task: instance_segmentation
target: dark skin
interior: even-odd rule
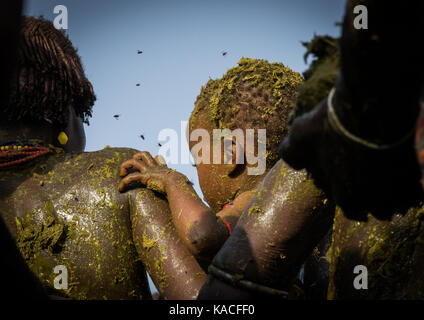
[[[409,209],[404,217],[393,213],[393,205],[409,208],[412,199],[419,194],[410,191],[416,189],[416,165],[413,160],[414,152],[410,145],[401,147],[391,153],[365,154],[363,149],[349,145],[329,129],[324,101],[312,111],[295,121],[289,135],[282,145],[282,153],[285,160],[296,168],[306,167],[326,188],[338,203],[343,203],[349,210],[349,217],[368,219],[367,223],[350,220],[338,209],[335,217],[332,249],[329,254],[331,259],[329,299],[389,299],[422,298],[424,254],[422,222],[422,209]],[[344,74],[348,76],[346,84],[355,90],[349,94],[361,100],[381,89],[394,94],[378,95],[390,103],[380,103],[389,116],[386,123],[379,122],[378,113],[366,119],[353,114],[355,109],[340,111],[339,115],[345,124],[354,125],[348,129],[355,133],[366,133],[365,137],[376,139],[384,142],[410,130],[414,123],[417,82],[405,88],[398,84],[406,78],[397,78],[389,68],[390,77],[385,77],[380,68],[386,65],[391,53],[398,56],[399,52],[382,47],[370,46],[386,53],[383,58],[374,52],[369,60],[361,56],[366,50],[351,39],[356,37],[366,41],[370,33],[363,31],[351,31],[353,6],[359,1],[349,1],[345,23],[349,30],[345,30],[342,45],[355,47],[344,51]],[[264,248],[274,234],[284,234],[283,241],[275,248],[296,249],[299,257],[310,248],[310,241],[318,241],[312,235],[318,235],[322,226],[331,225],[330,214],[324,215],[312,224],[313,217],[302,215],[294,217],[284,214],[284,208],[277,206],[281,201],[280,192],[272,193],[268,190],[264,195],[266,206],[276,209],[269,213],[282,224],[269,224],[264,228],[269,234],[257,239],[254,232],[245,237],[246,229],[257,221],[256,217],[244,215],[233,234],[217,255],[213,263],[225,270],[233,273],[242,272],[239,256],[247,256],[252,250],[249,246]],[[266,263],[262,273],[254,261],[262,262],[263,251],[253,249],[251,266],[243,273],[248,278],[263,283],[270,277],[284,281],[288,276],[277,272],[296,266],[296,255],[288,259],[273,274],[274,266],[281,262],[276,255]],[[202,288],[198,298],[230,298],[245,297],[249,293],[214,278]],[[357,264],[368,266],[369,290],[354,290],[353,280],[356,275],[352,272]],[[381,221],[360,211],[365,208],[369,210],[373,208],[389,217],[393,217],[391,221]],[[409,14],[401,15],[407,22],[398,24],[415,31],[422,29],[409,27],[407,23],[416,23],[423,20],[412,18]],[[400,114],[394,106],[399,98],[398,93],[405,99],[402,104],[411,107]],[[397,50],[402,50],[402,54],[417,54],[417,50],[408,50],[394,37]],[[269,174],[269,181],[285,179],[283,174],[272,170]],[[368,1],[372,6],[381,5],[382,16],[388,17],[384,3],[376,1]],[[394,31],[388,28],[387,33],[399,36],[398,32],[406,31],[409,37],[414,34],[400,28]],[[414,67],[405,72],[421,72],[416,66],[417,58],[404,60],[413,62]],[[350,161],[358,171],[348,171],[344,165]],[[345,173],[353,174],[344,186],[340,189],[340,181],[350,176]],[[368,104],[356,101],[358,108],[369,108]],[[298,235],[305,235],[302,242],[293,241]],[[362,170],[363,162],[367,162],[368,170]],[[404,150],[400,157],[392,154]],[[339,100],[347,97],[336,96],[335,103]],[[260,203],[260,199],[254,199],[251,204]],[[384,80],[391,81],[390,86],[386,86]],[[238,257],[231,256],[235,252],[240,252]],[[388,89],[393,84],[396,90]],[[410,45],[414,45],[414,41],[406,42]],[[421,10],[414,10],[418,15]],[[401,192],[393,195],[400,188]],[[370,193],[364,198],[363,193]],[[375,84],[383,84],[381,88]],[[228,287],[233,291],[225,291]],[[380,193],[384,199],[382,203]]]
[[[369,215],[367,222],[358,223],[346,218],[341,210],[336,211],[334,226],[333,244],[329,255],[332,262],[330,270],[329,299],[423,299],[424,276],[422,272],[424,265],[424,248],[423,244],[424,228],[422,223],[423,215],[423,206],[416,208],[410,208],[405,215],[395,214],[391,221],[380,221]],[[368,290],[354,290],[352,283],[355,276],[352,271],[356,265],[365,265],[368,269]],[[421,155],[422,139],[419,130],[417,136],[417,154]],[[422,128],[422,118],[418,127]],[[424,168],[422,160],[420,169]]]
[[[4,276],[2,280],[2,289],[0,293],[1,299],[8,299],[15,300],[19,299],[34,300],[43,300],[48,298],[41,284],[33,273],[29,269],[21,255],[9,231],[0,216],[0,252],[2,252],[2,261],[0,264],[0,273]],[[0,54],[0,94],[0,105],[8,96],[8,87],[10,76],[16,61],[16,53],[18,29],[22,7],[22,1],[9,1],[0,3],[0,42],[6,44]]]
[[[289,134],[281,145],[281,156],[288,164],[297,169],[307,168],[321,188],[341,206],[348,218],[363,221],[367,219],[367,213],[371,212],[375,218],[389,220],[394,213],[407,211],[411,206],[416,206],[424,197],[420,182],[420,170],[415,156],[413,131],[419,111],[419,102],[423,81],[423,65],[418,40],[422,37],[423,21],[421,14],[424,3],[415,1],[413,5],[404,3],[396,8],[398,19],[395,27],[391,18],[391,6],[376,0],[363,1],[351,0],[347,2],[342,37],[340,42],[341,66],[333,101],[334,109],[341,122],[349,132],[368,141],[381,145],[392,145],[399,141],[404,141],[395,147],[384,150],[375,150],[351,141],[331,127],[328,120],[327,101],[323,101],[310,112],[296,119],[293,124]],[[353,26],[355,16],[353,9],[357,4],[365,4],[368,9],[369,28],[356,30]],[[401,68],[392,68],[393,61],[404,61]]]
[[[151,299],[145,269],[139,261],[132,237],[130,218],[131,211],[130,198],[136,196],[136,192],[121,194],[116,190],[119,180],[118,164],[124,159],[133,155],[136,151],[129,149],[106,149],[96,152],[84,153],[85,137],[81,119],[70,110],[69,124],[65,130],[69,140],[64,148],[65,152],[40,158],[26,165],[0,171],[0,178],[3,186],[0,193],[0,212],[28,264],[41,281],[49,294],[78,299]],[[14,128],[2,125],[0,131],[0,142],[19,139],[41,139],[47,144],[58,144],[56,139],[58,130],[48,124],[33,126],[15,124]],[[52,285],[55,275],[52,269],[57,265],[64,265],[68,268],[69,286],[67,290],[55,290]],[[51,239],[43,246],[39,246],[40,240]],[[34,249],[26,245],[28,241],[34,244]],[[144,196],[147,198],[155,196],[151,193]]]
[[[244,212],[231,236],[225,243],[213,260],[213,265],[226,272],[237,277],[274,288],[288,291],[302,264],[313,249],[331,227],[332,221],[332,212],[334,208],[304,171],[296,171],[280,160],[270,171],[259,188],[248,207]],[[199,294],[199,299],[237,299],[254,298],[260,296],[257,292],[251,292],[239,288],[219,279],[213,277],[203,287]]]
[[[151,278],[160,293],[161,298],[174,300],[178,299],[187,300],[192,300],[196,298],[201,287],[207,278],[205,273],[195,258],[188,250],[178,234],[173,223],[169,205],[166,199],[150,190],[144,188],[134,192],[136,196],[131,196],[131,207],[134,208],[131,218],[134,242],[141,260],[145,266]]]
[[[122,164],[120,174],[124,177],[119,187],[123,191],[132,187],[135,181],[166,194],[171,212],[168,218],[171,226],[177,231],[177,242],[184,244],[200,263],[205,262],[205,268],[210,262],[210,258],[222,245],[228,237],[228,229],[216,215],[222,216],[231,226],[235,233],[249,219],[245,218],[237,223],[241,214],[250,216],[249,209],[255,205],[249,204],[253,197],[256,204],[265,209],[270,202],[270,197],[261,198],[258,202],[259,193],[254,197],[257,188],[264,176],[248,176],[245,171],[235,179],[230,174],[236,170],[240,170],[232,159],[234,164],[217,165],[211,164],[198,164],[197,166],[201,188],[211,208],[205,205],[197,195],[185,176],[167,168],[163,160],[158,156],[154,158],[147,152],[141,152]],[[282,183],[267,178],[260,190],[272,190],[281,195],[278,206],[283,207],[287,215],[282,222],[274,221],[271,213],[274,209],[267,211],[265,220],[261,219],[262,229],[250,226],[252,232],[248,234],[261,244],[267,238],[268,244],[274,242],[282,251],[291,235],[284,236],[283,232],[273,234],[271,239],[266,230],[270,224],[286,229],[285,222],[298,215],[299,220],[289,225],[295,230],[301,230],[301,226],[306,225],[311,228],[310,223],[321,223],[320,231],[307,243],[310,247],[315,240],[319,241],[331,226],[331,214],[315,214],[322,211],[326,201],[323,195],[303,173],[294,171],[284,164],[284,171],[279,163],[268,176],[275,177],[275,173],[284,174]],[[285,268],[285,282],[277,286],[290,285],[306,255],[297,255],[296,248],[290,249],[290,255],[296,256],[296,265],[290,265],[289,274]],[[155,223],[157,213],[150,213],[151,220],[147,223],[139,218],[134,221],[139,229],[134,228],[134,238],[142,237],[144,223],[150,230],[150,224]],[[246,298],[251,296],[225,284],[217,290],[229,297]],[[239,261],[251,260],[251,253],[239,256],[237,253],[240,248],[233,245],[225,252]],[[212,129],[206,115],[199,114],[196,127]],[[222,208],[222,203],[228,203],[229,195],[237,195],[231,205],[215,214],[212,208]],[[264,254],[262,269],[266,269],[265,262],[271,262],[275,255]],[[247,240],[242,236],[237,236],[233,234],[229,239]],[[260,245],[254,249],[256,253],[264,250]],[[167,295],[167,290],[158,289],[162,294]],[[269,273],[280,272],[277,267]],[[198,267],[194,263],[188,269]],[[286,172],[290,172],[290,177],[285,177]],[[198,281],[194,290],[199,290]],[[203,275],[201,285],[206,282]],[[290,200],[283,201],[289,194]],[[306,235],[301,234],[295,241]],[[192,269],[190,274],[195,274],[195,270]],[[251,269],[252,274],[258,271]],[[233,144],[233,149],[238,147]],[[190,143],[191,149],[194,143]],[[307,253],[313,249],[313,245]],[[217,298],[225,298],[221,295]],[[211,282],[204,285],[209,286]]]
[[[409,209],[406,215],[395,214],[391,221],[380,221],[369,215],[369,221],[359,223],[346,218],[340,210],[335,213],[333,243],[329,254],[331,262],[329,290],[328,299],[335,299],[423,299],[424,276],[422,271],[424,264],[424,248],[423,244],[424,228],[422,223],[423,215],[423,207]],[[368,270],[368,290],[355,290],[352,284],[357,274],[352,273],[356,265],[365,265]]]
[[[237,144],[233,143],[233,159],[232,164],[213,164],[212,153],[211,154],[210,164],[200,163],[196,165],[198,173],[200,185],[206,200],[210,207],[205,204],[196,193],[190,182],[183,174],[169,169],[159,157],[154,158],[147,152],[138,153],[130,160],[123,163],[121,167],[122,180],[119,187],[120,191],[125,191],[131,183],[138,182],[150,188],[166,194],[171,212],[174,225],[180,237],[189,251],[207,265],[229,235],[228,223],[231,230],[235,227],[240,216],[248,205],[264,175],[256,176],[248,176],[246,164],[236,164],[235,159]],[[207,116],[201,113],[195,123],[196,128],[207,128],[211,133],[213,128]],[[240,173],[235,177],[231,176],[236,170]],[[191,149],[196,142],[189,141]],[[229,203],[229,207],[223,208],[223,205]],[[222,147],[222,160],[225,151]]]
[[[157,192],[157,198],[148,200],[149,206],[144,205],[140,197],[134,199],[133,206],[142,208],[143,214],[132,215],[133,235],[138,252],[151,277],[163,298],[168,299],[196,299],[199,291],[206,280],[205,270],[209,264],[213,256],[228,236],[229,232],[227,226],[215,215],[214,211],[203,203],[186,177],[178,172],[168,169],[163,160],[158,156],[154,158],[147,152],[142,152],[134,155],[133,159],[123,162],[120,175],[124,177],[119,186],[121,192],[133,187],[136,182],[144,184]],[[254,190],[246,190],[239,187],[242,180],[259,181],[261,177],[251,178],[244,174],[237,179],[232,179],[228,176],[238,167],[234,165],[214,165],[198,164],[198,168],[200,184],[212,208],[222,208],[222,203],[229,203],[229,197],[236,197],[229,208],[220,210],[219,214],[234,228],[238,218],[253,196]],[[199,125],[211,127],[205,116],[199,116]],[[152,192],[146,189],[140,189],[139,195]],[[167,202],[160,197],[160,193],[166,193]],[[218,188],[222,185],[226,186],[225,193]],[[250,183],[249,187],[254,188],[255,184]]]

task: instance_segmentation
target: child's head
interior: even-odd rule
[[[287,133],[288,129],[287,125],[289,114],[294,104],[298,87],[302,81],[301,75],[280,63],[270,63],[265,60],[242,58],[236,67],[229,69],[221,79],[209,80],[197,98],[189,123],[190,138],[190,149],[197,164],[200,185],[206,200],[214,210],[221,210],[223,206],[242,192],[255,188],[278,159],[278,145]],[[219,137],[217,146],[222,150],[213,149],[213,135],[217,133],[217,129],[228,129],[235,133],[234,129],[240,129],[241,135],[237,138],[230,136],[229,144],[225,146]],[[259,129],[266,129],[266,140],[262,144],[266,149],[262,154],[258,143],[264,138]],[[248,135],[253,132],[247,129],[253,129],[254,137],[249,143]],[[204,141],[206,132],[210,138],[208,143]],[[229,162],[223,162],[227,154]],[[253,175],[254,168],[260,169]],[[197,129],[204,129],[203,134]],[[239,160],[235,158],[238,152]],[[210,154],[204,154],[209,150]],[[205,144],[209,147],[204,148]]]

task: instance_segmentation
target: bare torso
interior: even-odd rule
[[[118,192],[120,163],[134,155],[135,150],[120,148],[110,148],[95,152],[74,154],[70,153],[60,154],[38,160],[29,166],[0,171],[1,190],[0,195],[0,213],[17,242],[19,249],[30,267],[40,279],[49,293],[76,299],[138,299],[151,297],[144,267],[139,259],[132,239],[129,198],[132,193],[128,192],[124,194]],[[53,284],[55,276],[54,269],[58,265],[64,265],[68,271],[68,290],[55,290]]]
[[[424,227],[422,223],[424,216],[423,208],[409,210],[405,216],[395,215],[391,221],[380,221],[369,215],[369,222],[359,222],[347,219],[343,214],[341,210],[337,210],[334,222],[334,230],[332,247],[330,249],[330,274],[329,297],[331,299],[424,299],[424,275],[422,271],[424,266]],[[360,272],[354,274],[355,265],[362,265],[368,268],[368,289],[355,290],[353,283],[354,279]]]

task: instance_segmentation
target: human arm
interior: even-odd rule
[[[141,183],[152,189],[166,194],[171,211],[174,224],[182,240],[183,240],[190,252],[197,256],[208,257],[212,257],[222,245],[235,226],[239,217],[253,196],[253,192],[245,192],[238,197],[228,206],[216,214],[200,199],[187,177],[182,174],[170,169],[156,157],[154,160],[148,152],[142,152],[135,155],[134,158],[123,163],[121,167],[121,176],[125,176],[121,182],[120,187],[121,191],[126,190],[132,183],[137,182]],[[130,173],[131,170],[137,170],[137,172]]]
[[[163,298],[168,299],[188,300],[196,299],[198,292],[206,278],[206,274],[197,262],[195,258],[187,249],[178,235],[172,222],[169,207],[167,201],[150,190],[146,189],[142,189],[129,192],[131,226],[132,224],[133,239],[140,258],[158,290]]]
[[[315,186],[304,171],[295,171],[281,160],[269,172],[249,206],[244,212],[232,234],[215,257],[212,264],[216,268],[234,276],[235,283],[246,281],[276,289],[287,290],[292,281],[298,272],[300,266],[316,245],[331,227],[333,216],[333,206],[325,199],[325,195]],[[254,297],[258,294],[239,288],[235,285],[232,291],[225,290],[230,283],[212,274],[211,281],[206,282],[199,294],[199,299],[227,299]]]
[[[391,7],[384,2],[373,0],[367,1],[349,0],[346,7],[342,36],[339,42],[340,60],[339,76],[335,83],[326,83],[325,78],[321,79],[319,88],[321,94],[324,87],[336,87],[332,96],[310,105],[311,111],[295,119],[289,133],[280,146],[281,155],[288,164],[297,169],[306,168],[323,190],[340,206],[347,217],[357,220],[366,220],[369,212],[379,219],[390,219],[392,214],[405,211],[410,207],[417,204],[424,197],[419,181],[421,177],[415,154],[413,133],[419,108],[419,97],[421,93],[423,64],[419,56],[420,52],[418,39],[423,29],[423,21],[420,17],[422,10],[423,2],[402,3],[397,9],[399,19],[395,26],[392,22]],[[369,22],[368,29],[355,29],[354,20],[359,16],[353,12],[356,5],[365,5]],[[326,73],[325,68],[315,71],[315,79]],[[334,125],[335,114],[342,125]],[[394,66],[392,61],[402,61],[402,65]],[[352,134],[363,141],[352,139]]]

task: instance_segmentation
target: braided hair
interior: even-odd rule
[[[91,116],[92,107],[96,99],[91,83],[86,77],[77,51],[64,33],[56,29],[51,22],[41,18],[23,17],[19,36],[18,59],[17,67],[12,78],[11,88],[8,102],[0,107],[1,122],[43,123],[47,122],[62,127],[67,125],[69,114],[69,106],[73,107],[76,115],[82,118],[86,124]]]

